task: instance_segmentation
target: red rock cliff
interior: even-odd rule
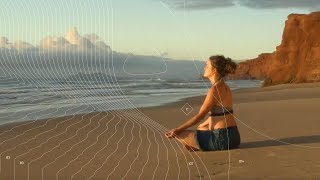
[[[254,59],[239,63],[238,69],[235,74],[231,76],[231,79],[258,79],[265,80],[262,86],[267,86],[286,83],[320,82],[320,12],[315,12],[307,15],[301,14],[290,14],[287,21],[286,21],[281,44],[277,46],[275,52],[268,54],[262,54],[258,57]]]

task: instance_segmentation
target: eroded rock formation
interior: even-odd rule
[[[258,79],[265,80],[263,86],[267,86],[286,83],[320,82],[320,12],[314,12],[307,15],[301,14],[290,14],[287,21],[286,21],[281,44],[277,46],[275,52],[267,54],[267,53],[259,55],[257,58],[240,63],[235,74],[230,77],[233,79]]]

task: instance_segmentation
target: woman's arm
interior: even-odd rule
[[[210,88],[208,92],[204,102],[201,107],[198,113],[199,114],[197,114],[186,122],[177,128],[176,127],[177,131],[181,131],[186,129],[196,124],[202,120],[210,110],[217,102],[216,98],[214,97],[218,97],[216,91],[217,90],[213,87],[211,88]]]
[[[211,87],[208,92],[204,102],[201,107],[199,113],[180,126],[177,128],[172,129],[164,135],[168,138],[173,138],[177,136],[180,132],[192,126],[202,120],[210,110],[217,102],[216,96],[217,98],[218,96],[218,94],[215,88],[217,87]]]

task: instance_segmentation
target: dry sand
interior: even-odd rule
[[[5,180],[72,179],[76,180],[89,179],[95,180],[106,179],[175,179],[299,179],[320,179],[320,124],[319,120],[320,102],[320,82],[311,84],[283,85],[265,88],[244,89],[234,91],[234,110],[241,136],[241,144],[239,149],[205,152],[188,152],[175,140],[169,140],[163,135],[167,130],[175,127],[187,120],[197,113],[205,97],[201,96],[184,99],[178,102],[156,107],[94,113],[18,123],[7,124],[0,127],[0,153],[1,159],[0,170],[0,179]],[[181,109],[187,102],[193,109],[187,116]]]

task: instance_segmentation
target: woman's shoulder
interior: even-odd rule
[[[209,90],[211,93],[217,93],[218,90],[220,94],[230,93],[231,92],[230,88],[226,82],[224,81],[222,81],[216,84],[211,86]]]
[[[221,88],[228,87],[227,83],[223,80],[220,80],[220,81],[213,85],[212,85],[210,89],[212,89]]]

